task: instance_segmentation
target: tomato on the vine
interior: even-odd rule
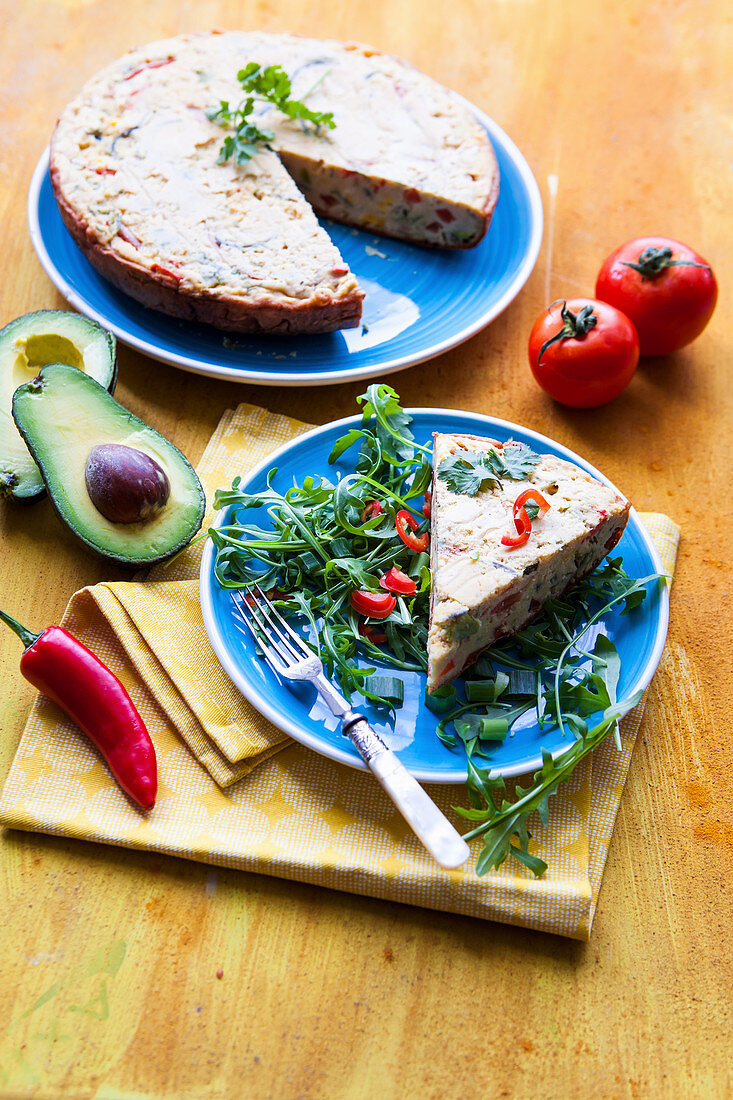
[[[705,328],[715,308],[718,291],[716,279],[709,264],[699,254],[680,242],[666,237],[644,237],[628,241],[609,256],[602,266],[596,284],[596,296],[624,312],[633,322],[637,330],[642,355],[658,356],[673,352],[694,340]]]
[[[627,316],[606,302],[583,298],[554,302],[536,321],[529,338],[529,358],[532,371],[539,385],[554,399],[571,407],[588,408],[604,404],[618,396],[628,384],[636,369],[639,357],[639,342],[634,326]]]

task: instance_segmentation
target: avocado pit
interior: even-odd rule
[[[197,475],[183,455],[171,442],[119,403],[90,375],[68,364],[55,363],[42,366],[39,381],[23,384],[12,395],[12,412],[23,444],[38,467],[52,503],[62,521],[90,549],[111,561],[132,568],[165,560],[187,545],[201,525],[205,509],[205,496]],[[5,469],[0,450],[0,471]]]
[[[162,467],[150,456],[139,449],[121,444],[109,443],[95,446],[88,455],[85,467],[85,483],[90,500],[99,513],[112,523],[123,524],[146,523],[155,517],[167,503],[170,493],[169,479]]]

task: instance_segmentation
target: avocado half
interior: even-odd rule
[[[0,330],[0,496],[32,501],[43,495],[46,490],[40,472],[18,432],[11,415],[12,396],[17,387],[33,378],[43,365],[53,362],[64,362],[86,373],[110,392],[114,392],[117,376],[116,341],[112,334],[90,319],[66,310],[42,310],[22,315]]]
[[[152,564],[167,558],[189,543],[202,524],[206,499],[200,481],[188,461],[174,445],[116,401],[103,386],[75,367],[60,362],[44,366],[36,378],[18,388],[12,400],[13,416],[22,437],[41,472],[46,488],[60,517],[86,546],[110,561],[133,567]],[[90,451],[104,444],[120,444],[149,456],[165,473],[170,487],[167,500],[162,508],[141,522],[112,522],[97,510],[88,493],[85,474]]]

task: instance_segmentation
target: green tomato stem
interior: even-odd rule
[[[640,253],[637,263],[622,261],[622,265],[630,267],[639,273],[643,279],[652,279],[656,277],[669,267],[678,266],[691,266],[704,268],[710,270],[709,265],[692,261],[672,259],[673,252],[669,246],[659,248],[651,246]]]
[[[539,366],[546,350],[554,343],[564,338],[581,339],[597,324],[597,318],[591,305],[583,306],[575,315],[569,308],[564,300],[561,307],[561,317],[563,324],[559,331],[542,345],[538,358]]]

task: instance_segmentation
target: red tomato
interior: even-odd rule
[[[555,302],[538,318],[530,334],[529,353],[530,366],[538,383],[554,399],[571,407],[587,408],[602,405],[618,396],[628,384],[636,369],[639,357],[639,341],[632,322],[615,307],[605,302],[582,298]]]
[[[396,598],[388,593],[376,593],[365,590],[355,590],[351,595],[350,599],[351,607],[358,613],[367,617],[380,620],[388,617],[396,606]]]
[[[641,354],[654,356],[668,354],[688,344],[700,334],[708,323],[716,305],[718,290],[715,277],[709,264],[698,254],[680,242],[663,237],[645,237],[628,241],[608,257],[601,268],[596,285],[596,296],[623,311],[635,325],[639,338]]]
[[[389,591],[405,595],[410,595],[415,594],[417,590],[417,586],[415,581],[402,571],[393,566],[388,572],[381,577],[379,582],[381,587]]]

